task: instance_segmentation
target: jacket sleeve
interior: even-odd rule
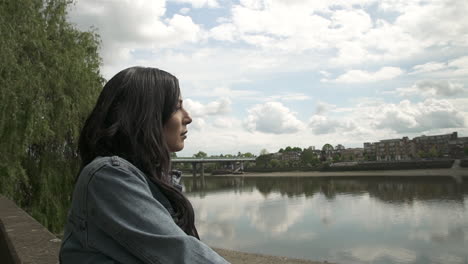
[[[88,221],[93,221],[95,225],[106,233],[144,263],[210,263],[223,264],[229,263],[206,245],[195,238],[187,235],[176,225],[167,210],[153,197],[148,185],[146,177],[140,173],[134,172],[122,166],[115,166],[106,164],[94,173],[88,184],[87,207],[92,217],[88,217]]]

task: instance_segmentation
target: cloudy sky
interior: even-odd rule
[[[185,148],[178,156],[190,156],[201,149],[211,155],[223,153],[251,152],[257,154],[264,148],[272,152],[289,145],[303,147],[314,146],[320,149],[325,143],[342,144],[346,147],[362,147],[363,142],[407,136],[430,135],[458,131],[459,136],[468,136],[468,6],[467,0],[211,0],[76,0],[69,13],[70,20],[83,31],[93,28],[100,34],[102,41],[101,54],[103,58],[102,73],[107,80],[123,68],[136,65],[158,67],[174,74],[179,78],[186,108],[190,111],[193,118]]]

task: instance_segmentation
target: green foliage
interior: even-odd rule
[[[198,158],[206,158],[208,156],[207,153],[203,152],[204,151],[199,151],[199,152],[193,155],[193,157]]]
[[[239,152],[238,155],[238,157],[247,158],[256,158],[254,157],[256,156],[251,153],[250,152],[242,153]]]
[[[256,166],[262,168],[267,168],[271,159],[272,159],[272,156],[268,154],[264,154],[266,155],[261,155],[256,158]]]
[[[333,146],[330,144],[328,143],[326,144],[322,147],[322,151],[326,152],[330,152],[334,150]]]
[[[340,154],[336,154],[334,155],[333,156],[333,162],[338,162],[342,160],[342,158]]]
[[[432,146],[428,153],[429,158],[434,158],[439,157],[439,153],[435,146]]]
[[[0,4],[0,163],[0,192],[13,200],[55,233],[62,228],[68,208],[73,187],[73,180],[79,169],[79,161],[76,151],[79,132],[85,118],[90,111],[102,87],[103,80],[99,72],[100,58],[98,54],[99,38],[94,32],[80,32],[66,21],[66,8],[70,1],[66,0],[2,0]]]
[[[273,160],[269,160],[271,161],[269,162],[271,167],[273,168],[277,168],[280,167],[280,163],[281,164],[279,160],[275,159],[271,159]]]
[[[317,163],[318,162],[318,158],[314,151],[315,150],[309,149],[305,149],[302,153],[301,158],[301,162],[306,165],[308,164],[312,165]]]

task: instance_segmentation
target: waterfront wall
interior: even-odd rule
[[[58,255],[60,244],[60,240],[34,219],[10,200],[0,194],[0,259],[2,264],[24,264],[28,263],[41,264],[50,264],[58,263]]]
[[[424,169],[449,168],[453,165],[454,159],[445,159],[443,160],[431,160],[409,161],[400,161],[370,162],[355,162],[352,164],[348,164],[351,162],[343,162],[344,165],[340,166],[340,163],[336,163],[332,166],[325,164],[312,167],[292,167],[270,168],[263,168],[253,167],[245,169],[246,172],[257,172],[261,173],[272,172],[280,172],[301,171],[305,172],[310,171],[332,172],[337,171],[365,171],[388,170],[401,170]],[[462,160],[461,165],[463,167],[468,167],[468,160]]]
[[[454,159],[448,159],[446,160],[432,160],[410,161],[386,162],[359,162],[355,165],[337,166],[331,166],[323,168],[323,171],[363,171],[386,170],[400,170],[423,169],[451,168],[454,162]]]

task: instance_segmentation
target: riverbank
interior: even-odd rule
[[[364,171],[345,171],[333,172],[311,171],[299,171],[277,172],[245,172],[242,174],[230,174],[214,175],[214,177],[240,176],[251,177],[282,177],[286,176],[291,177],[347,177],[370,176],[395,177],[406,177],[429,176],[437,176],[460,177],[468,177],[468,168],[446,168],[444,169],[425,169],[403,170],[386,170]]]
[[[222,256],[228,261],[233,264],[333,264],[327,261],[323,262],[311,261],[310,260],[294,259],[290,258],[273,256],[257,254],[241,252],[223,249],[214,248],[215,251]]]

